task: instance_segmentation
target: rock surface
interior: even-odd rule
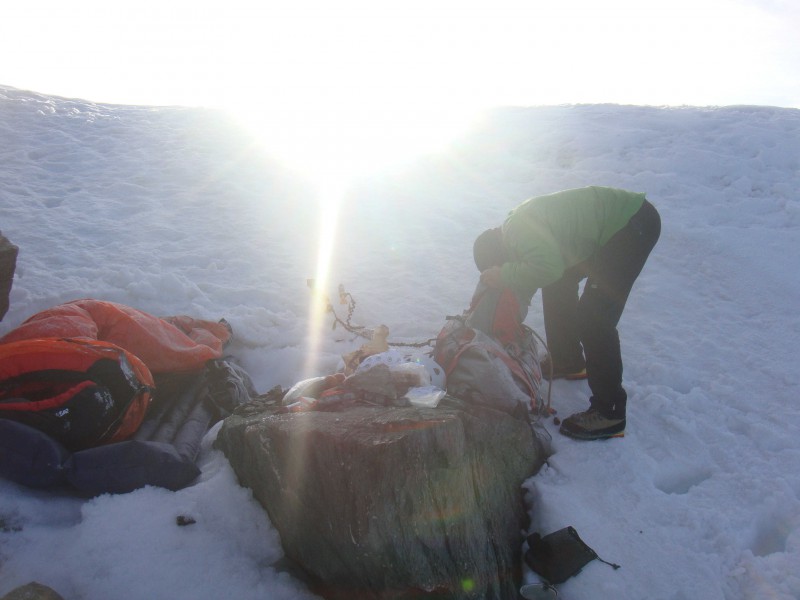
[[[0,321],[4,317],[9,307],[9,296],[12,286],[18,252],[18,247],[13,244],[0,232]]]
[[[0,600],[63,600],[62,596],[49,587],[37,582],[32,582],[28,584],[17,588],[0,598]]]
[[[543,448],[527,423],[495,410],[444,403],[434,409],[355,406],[341,412],[280,413],[254,402],[226,420],[215,442],[228,458],[242,484],[252,489],[280,534],[286,555],[310,575],[314,591],[330,599],[485,598],[515,598],[519,586],[523,532],[528,523],[520,485],[537,471],[545,459]]]

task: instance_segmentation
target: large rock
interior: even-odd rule
[[[28,584],[17,588],[0,598],[0,600],[63,600],[62,596],[49,587],[37,582],[32,582]]]
[[[216,444],[227,456],[242,484],[251,488],[280,533],[285,553],[311,576],[317,592],[330,599],[482,598],[515,599],[520,580],[521,549],[527,517],[523,504],[521,483],[536,472],[546,457],[529,424],[492,409],[443,406],[433,409],[366,407],[353,407],[341,412],[278,413],[255,404],[227,419],[218,435]]]

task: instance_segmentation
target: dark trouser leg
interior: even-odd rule
[[[617,326],[633,284],[643,267],[660,234],[661,223],[658,212],[648,201],[623,229],[618,232],[597,252],[588,265],[589,277],[578,305],[578,317],[581,339],[584,349],[589,386],[592,392],[592,406],[608,417],[620,418],[625,416],[627,395],[622,385],[623,367]]]
[[[561,279],[547,286],[542,289],[542,296],[544,323],[548,349],[552,358],[552,364],[569,372],[576,372],[584,369],[584,360],[578,325],[578,289],[581,276],[575,272],[567,271]]]

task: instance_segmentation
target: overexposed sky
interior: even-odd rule
[[[141,0],[130,2],[41,0],[3,3],[0,16],[0,84],[42,92],[126,104],[227,105],[249,99],[270,106],[315,102],[415,104],[464,103],[474,105],[612,102],[630,104],[761,104],[800,107],[800,10],[794,0],[561,0],[557,2],[533,0],[408,0],[390,3],[373,0],[228,0],[217,2],[189,0]]]
[[[800,13],[796,0],[516,0],[408,0],[389,2],[378,0],[138,0],[134,2],[40,0],[3,3],[0,12],[0,84],[55,95],[122,104],[209,106],[230,109],[274,132],[277,123],[291,136],[303,127],[330,131],[330,137],[361,131],[369,144],[369,132],[394,122],[398,135],[436,136],[458,126],[463,115],[485,106],[578,103],[605,103],[667,105],[714,105],[751,104],[800,107]]]

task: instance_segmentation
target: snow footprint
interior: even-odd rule
[[[800,516],[797,512],[797,503],[783,499],[774,498],[769,501],[768,505],[754,522],[751,537],[750,549],[755,556],[764,557],[774,554],[790,551],[790,546],[796,546],[796,542],[800,537]]]
[[[659,472],[654,479],[654,484],[657,489],[667,494],[676,494],[681,495],[686,494],[694,487],[702,483],[711,477],[712,473],[710,469],[698,466],[694,467],[686,466],[681,468],[677,467],[670,468],[668,466]]]

